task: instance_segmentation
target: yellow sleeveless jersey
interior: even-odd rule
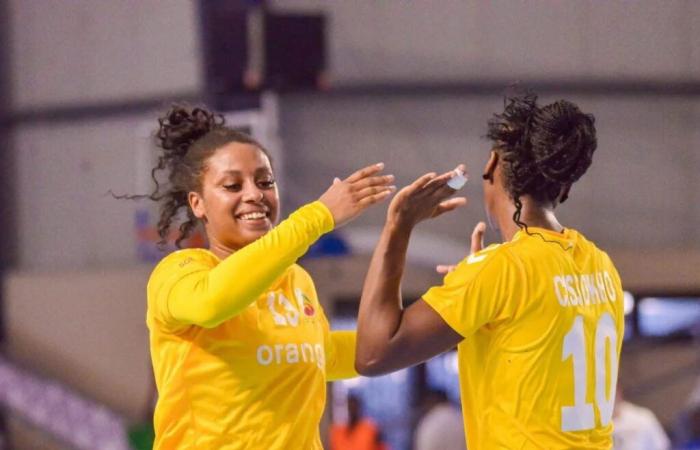
[[[491,246],[470,256],[445,278],[442,286],[432,288],[422,297],[451,327],[465,338],[458,346],[458,355],[463,412],[469,449],[612,449],[612,416],[619,360],[624,328],[623,293],[619,276],[609,257],[576,231],[568,229],[561,233],[530,227],[531,236],[520,230],[509,243]]]
[[[300,209],[268,234],[222,261],[208,250],[192,249],[175,252],[161,261],[149,279],[147,322],[150,333],[150,350],[159,397],[155,412],[156,449],[301,449],[322,450],[318,427],[325,404],[327,380],[354,376],[355,332],[331,332],[310,276],[294,262],[319,235],[332,227],[332,218],[324,206],[317,202]]]

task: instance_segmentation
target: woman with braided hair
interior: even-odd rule
[[[472,237],[473,253],[449,272],[440,286],[433,287],[407,309],[401,309],[400,286],[410,234],[418,222],[438,215],[460,199],[445,200],[455,192],[447,183],[453,174],[427,174],[397,193],[389,206],[386,222],[364,284],[358,322],[356,367],[361,374],[377,375],[412,365],[457,346],[464,421],[469,449],[608,449],[612,447],[612,418],[618,364],[623,334],[623,295],[619,276],[608,255],[577,231],[559,224],[553,209],[566,199],[573,184],[588,170],[597,144],[593,116],[582,113],[575,104],[562,100],[540,107],[534,94],[507,98],[504,112],[489,120],[487,135],[493,145],[483,176],[485,206],[490,223],[500,231],[503,243],[481,249],[479,225]]]
[[[320,236],[352,220],[370,206],[387,198],[394,189],[392,175],[380,175],[383,164],[367,166],[343,180],[337,179],[319,199],[299,208],[278,225],[279,195],[270,158],[265,149],[252,138],[225,126],[222,117],[202,108],[175,106],[160,119],[157,140],[161,153],[153,176],[160,170],[167,172],[167,186],[156,183],[156,191],[149,197],[162,203],[158,232],[164,241],[180,211],[186,211],[186,218],[179,228],[178,244],[202,223],[210,246],[206,249],[184,249],[166,256],[153,271],[147,286],[148,309],[146,318],[150,334],[150,350],[159,397],[154,414],[156,437],[154,449],[321,449],[318,426],[325,405],[326,381],[354,376],[355,332],[331,332],[309,275],[295,263]]]

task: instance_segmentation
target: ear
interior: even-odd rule
[[[494,180],[494,174],[499,161],[499,157],[498,153],[494,150],[492,150],[488,161],[484,170],[484,173],[482,177],[485,180],[489,180],[492,184]]]
[[[188,202],[191,209],[193,213],[197,218],[201,220],[205,219],[206,215],[206,210],[203,198],[200,194],[194,191],[190,191],[188,194]]]

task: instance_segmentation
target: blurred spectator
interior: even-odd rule
[[[661,425],[651,410],[631,403],[624,399],[622,388],[618,386],[615,402],[613,417],[614,429],[613,438],[615,450],[670,450],[670,441]]]
[[[347,400],[348,414],[347,423],[334,423],[331,428],[330,436],[331,450],[389,450],[387,445],[381,441],[381,433],[378,426],[369,418],[362,416],[362,404],[360,398],[350,393]]]
[[[445,392],[441,390],[430,390],[427,394],[424,401],[424,413],[419,422],[416,429],[414,450],[466,450],[466,441],[461,411],[449,401]]]
[[[688,412],[686,417],[687,431],[686,438],[682,444],[677,448],[680,450],[700,450],[700,407],[696,407]]]
[[[682,411],[680,412],[676,426],[674,430],[674,442],[679,445],[679,449],[685,450],[694,449],[700,449],[700,378],[690,394]]]

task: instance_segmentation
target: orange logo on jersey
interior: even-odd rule
[[[315,314],[315,310],[310,300],[306,295],[302,293],[303,299],[303,305],[304,305],[303,309],[304,313],[308,316],[312,316]]]

